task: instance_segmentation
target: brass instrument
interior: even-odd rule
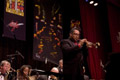
[[[92,48],[90,47],[94,46],[96,48],[100,47],[100,42],[92,43],[94,42],[86,41],[87,48],[88,47]]]
[[[94,44],[95,48],[101,47],[100,46],[100,42],[97,42]]]

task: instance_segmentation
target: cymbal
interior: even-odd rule
[[[53,72],[47,71],[36,69],[31,69],[32,72],[36,72],[36,74],[49,75],[61,76],[63,74]]]

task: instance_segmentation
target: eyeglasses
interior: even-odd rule
[[[79,36],[81,34],[73,33],[73,35],[75,35]]]

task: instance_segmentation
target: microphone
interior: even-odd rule
[[[20,52],[16,50],[16,53],[19,55],[24,59],[24,57]]]

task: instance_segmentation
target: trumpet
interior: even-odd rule
[[[96,48],[98,48],[100,46],[100,42],[96,42],[96,43],[91,42],[86,39],[80,39],[78,40],[79,44],[84,45],[82,44],[86,43],[86,45],[88,48],[92,48],[94,46]]]
[[[86,43],[87,47],[91,47],[90,48],[93,46],[96,48],[100,47],[100,42],[92,43],[94,42],[87,41]]]

